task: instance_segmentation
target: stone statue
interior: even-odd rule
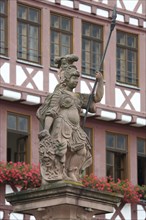
[[[80,176],[83,170],[87,167],[91,165],[92,161],[92,157],[90,152],[91,148],[90,143],[86,134],[80,125],[80,113],[81,109],[86,109],[89,97],[89,94],[85,94],[77,93],[72,90],[77,86],[80,75],[74,63],[74,62],[78,60],[78,57],[72,54],[70,54],[57,59],[56,60],[59,69],[60,81],[54,90],[54,92],[46,97],[44,104],[39,108],[37,112],[37,116],[43,126],[43,130],[39,134],[40,145],[39,148],[40,161],[42,180],[42,184],[46,184],[49,182],[60,180],[66,180],[79,181]],[[90,112],[95,112],[95,103],[100,102],[103,96],[103,81],[101,73],[96,73],[96,78],[98,79],[98,83],[94,97],[89,109]]]

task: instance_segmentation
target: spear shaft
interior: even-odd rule
[[[114,29],[116,22],[117,13],[116,12],[116,5],[113,10],[112,19],[111,23],[110,30],[106,45],[102,58],[100,63],[99,68],[96,72],[100,72],[102,67],[103,62],[106,54],[109,43],[111,36],[112,32]],[[97,83],[98,83],[98,79],[96,79],[91,93],[88,100],[86,111],[83,122],[83,129],[85,128],[85,124],[87,116],[90,106],[91,102],[93,99],[93,97]]]

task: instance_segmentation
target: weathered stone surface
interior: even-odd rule
[[[31,190],[23,191],[6,195],[6,199],[12,204],[15,212],[30,214],[35,216],[37,220],[61,220],[90,220],[93,215],[113,212],[113,206],[121,200],[122,196],[115,194],[103,192],[99,192],[91,189],[85,188],[77,183],[70,183],[59,181],[61,182],[53,183],[45,186],[39,187],[41,188]]]
[[[46,99],[43,105],[39,108],[37,112],[37,116],[41,123],[42,123],[43,129],[39,134],[40,145],[39,148],[40,161],[42,178],[42,183],[46,184],[49,182],[61,180],[68,180],[79,181],[80,176],[83,170],[90,166],[92,162],[91,150],[91,146],[85,131],[81,128],[80,123],[80,113],[81,109],[86,109],[88,104],[90,94],[84,94],[73,92],[77,85],[80,75],[74,63],[78,60],[78,57],[72,54],[57,58],[56,63],[58,64],[59,70],[60,81],[54,90],[53,94],[49,94]],[[90,104],[89,112],[95,112],[95,104],[101,100],[103,96],[103,81],[101,73],[97,73],[96,77],[98,80],[98,85],[94,96]]]

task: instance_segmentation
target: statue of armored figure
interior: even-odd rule
[[[43,103],[37,111],[37,117],[40,121],[42,123],[43,129],[38,135],[40,143],[39,148],[40,164],[42,179],[42,184],[46,184],[50,182],[61,180],[70,180],[76,182],[80,180],[80,177],[83,171],[92,164],[91,147],[89,140],[87,135],[80,125],[80,117],[81,109],[86,109],[87,107],[89,96],[91,94],[85,94],[74,92],[79,80],[80,74],[74,64],[74,62],[78,61],[78,56],[71,54],[59,58],[55,61],[59,69],[58,73],[60,77],[60,81],[55,88],[53,93],[48,95]],[[96,73],[95,75],[98,82],[96,90],[89,108],[89,112],[94,113],[96,109],[95,103],[100,102],[103,96],[103,78],[101,73]]]

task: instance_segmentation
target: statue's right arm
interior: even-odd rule
[[[51,126],[53,122],[53,118],[50,116],[46,116],[45,121],[44,129],[45,129],[49,131]]]

